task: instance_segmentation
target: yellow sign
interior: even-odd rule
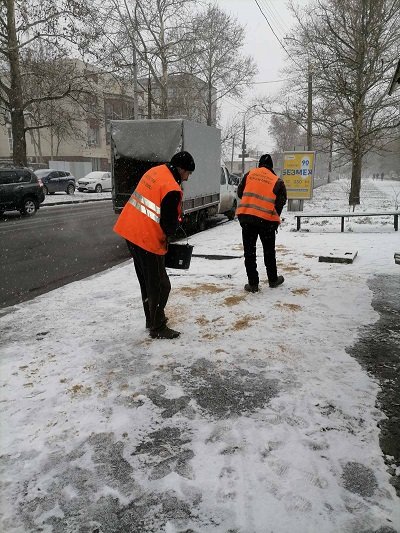
[[[314,166],[315,158],[315,152],[284,152],[283,157],[282,178],[284,181],[286,186],[288,199],[311,199],[313,191]]]

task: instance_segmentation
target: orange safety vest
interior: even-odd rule
[[[182,191],[179,185],[166,165],[160,165],[152,168],[144,174],[122,211],[113,229],[117,234],[131,242],[152,253],[159,255],[164,255],[167,251],[167,241],[166,236],[160,225],[161,205],[163,199],[170,191],[178,191],[182,197]],[[179,218],[181,215],[181,203],[179,203],[178,210]]]
[[[273,191],[275,185],[278,179],[277,176],[265,167],[258,167],[250,170],[247,176],[244,191],[239,205],[236,212],[237,215],[252,215],[266,220],[280,223],[280,218],[275,209],[275,202],[276,196]]]

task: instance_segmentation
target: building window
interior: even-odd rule
[[[10,154],[11,153],[13,152],[13,138],[12,131],[11,127],[7,127],[8,141]]]
[[[90,127],[89,125],[88,129],[87,138],[88,146],[98,146],[100,143],[100,135],[99,128],[97,127]]]
[[[105,126],[106,132],[106,145],[110,145],[111,141],[111,128],[110,121],[107,121]]]

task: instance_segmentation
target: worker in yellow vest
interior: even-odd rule
[[[188,180],[189,176],[195,169],[195,163],[191,154],[185,151],[174,154],[169,163],[156,166],[147,171],[142,177],[120,215],[114,227],[114,231],[126,240],[128,248],[132,256],[141,291],[143,306],[146,319],[146,326],[149,330],[152,338],[174,339],[178,337],[181,333],[168,327],[164,309],[167,303],[171,287],[170,281],[165,266],[165,256],[168,246],[168,237],[174,235],[181,219],[182,192],[181,183]]]
[[[280,215],[287,200],[286,188],[284,182],[275,173],[273,169],[273,162],[270,154],[265,154],[260,157],[258,168],[251,169],[243,178],[237,189],[237,195],[241,200],[236,212],[242,231],[245,265],[248,281],[244,288],[248,292],[259,292],[259,275],[257,270],[256,253],[256,244],[259,236],[263,247],[264,261],[270,288],[276,288],[284,282],[284,277],[277,274],[275,243],[275,235],[280,222]]]

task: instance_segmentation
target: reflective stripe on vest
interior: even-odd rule
[[[160,225],[161,209],[161,204],[165,196],[172,191],[178,191],[182,201],[182,191],[171,172],[166,165],[159,165],[152,168],[144,174],[130,198],[125,205],[114,227],[114,231],[122,237],[148,251],[160,255],[164,255],[167,250],[167,239]],[[181,214],[181,204],[178,205],[178,218]]]
[[[252,215],[266,220],[280,223],[280,218],[275,209],[275,204],[276,196],[273,191],[278,177],[266,168],[263,167],[250,170],[247,176],[245,188],[242,198],[236,212],[237,215]]]
[[[128,201],[131,204],[144,214],[156,222],[160,224],[160,208],[154,203],[147,199],[143,196],[134,191],[132,195]]]

